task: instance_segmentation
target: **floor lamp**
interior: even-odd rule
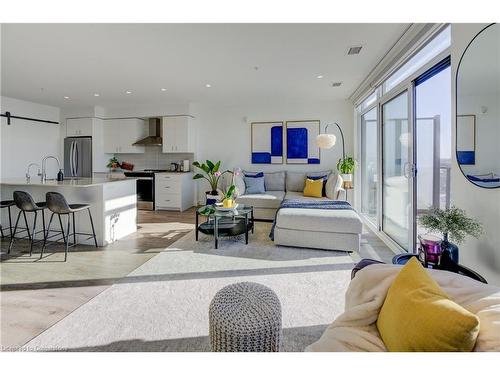
[[[333,134],[328,134],[327,131],[328,127],[332,124],[327,124],[325,128],[325,133],[318,135],[316,141],[317,144],[320,149],[329,149],[333,147],[336,143],[337,137]],[[339,130],[341,136],[342,144],[342,160],[346,159],[345,158],[345,144],[343,132],[339,124],[335,122],[334,125],[336,125]],[[351,181],[344,180],[343,188],[351,188]],[[347,200],[347,190],[345,190],[346,198]]]
[[[333,134],[328,134],[327,131],[328,127],[332,124],[327,124],[325,128],[325,133],[323,134],[319,134],[317,137],[317,144],[320,149],[329,149],[333,147],[336,143],[336,136]],[[344,136],[341,128],[339,124],[334,122],[334,126],[335,124],[339,130],[341,136],[342,144],[342,158],[345,159],[345,147]]]

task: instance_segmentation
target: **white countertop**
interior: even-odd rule
[[[192,171],[183,172],[182,170],[182,172],[168,171],[165,171],[161,172],[153,172],[156,174],[165,174],[182,175],[186,175],[192,173]]]
[[[0,182],[1,185],[10,185],[33,186],[59,186],[82,187],[87,187],[100,185],[117,182],[128,180],[136,180],[136,178],[122,177],[103,177],[83,178],[79,178],[65,179],[62,181],[53,180],[49,180],[42,182],[39,177],[32,177],[28,183],[25,178],[20,178],[2,179]]]

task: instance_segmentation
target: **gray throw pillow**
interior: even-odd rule
[[[265,193],[264,178],[265,177],[243,177],[245,184],[246,188],[245,190],[245,194],[261,194]]]
[[[264,173],[264,177],[265,187],[266,191],[285,191],[285,178],[286,174],[285,171],[279,171],[281,172]]]
[[[305,185],[306,173],[304,172],[287,172],[286,175],[286,191],[297,192],[303,192]]]

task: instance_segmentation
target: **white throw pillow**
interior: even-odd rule
[[[244,194],[245,194],[246,186],[242,174],[238,175],[235,175],[234,178],[235,192],[235,196],[236,198]]]
[[[343,184],[343,180],[339,173],[332,173],[328,179],[325,186],[326,197],[330,199],[337,199],[338,193],[343,190],[342,186]]]

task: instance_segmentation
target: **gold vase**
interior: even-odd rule
[[[233,207],[233,203],[234,203],[233,199],[227,199],[227,198],[223,200],[223,207],[226,208],[231,208]]]

